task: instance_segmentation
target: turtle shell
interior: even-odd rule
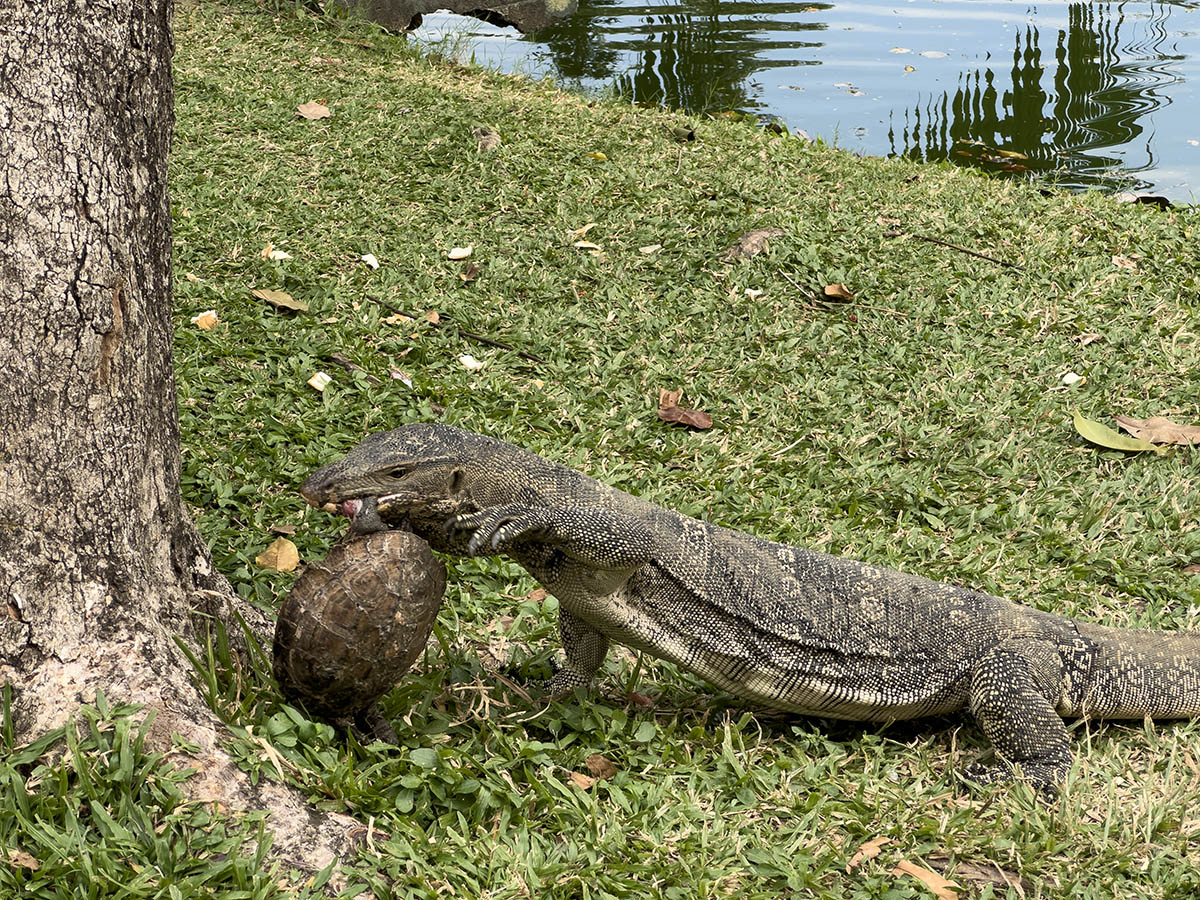
[[[322,562],[310,565],[297,580],[280,607],[274,641],[274,673],[286,697],[302,702],[312,713],[342,720],[368,709],[401,678],[426,645],[445,592],[446,566],[434,557],[427,542],[406,531],[382,531],[351,539],[336,546]]]

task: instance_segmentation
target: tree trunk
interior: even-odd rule
[[[193,571],[208,573],[207,555],[198,545],[179,496],[179,443],[171,349],[170,215],[166,191],[166,163],[173,122],[168,1],[99,3],[86,12],[70,3],[34,4],[17,2],[15,25],[2,29],[0,151],[7,177],[5,203],[0,208],[0,298],[0,583],[7,609],[0,618],[0,678],[17,685],[18,729],[36,733],[61,722],[69,708],[101,687],[118,686],[134,701],[194,697],[169,635],[190,633],[186,612]]]
[[[73,708],[102,689],[116,700],[142,703],[159,712],[160,733],[183,732],[207,754],[195,792],[236,809],[259,805],[296,812],[296,799],[277,786],[259,785],[256,795],[218,747],[216,724],[190,684],[188,666],[172,636],[194,637],[189,611],[198,598],[233,601],[225,581],[216,573],[179,497],[180,459],[171,329],[170,221],[166,169],[173,122],[171,0],[103,0],[89,4],[0,0],[0,431],[0,682],[14,687],[14,723],[20,736],[31,737],[63,722]],[[332,842],[308,834],[292,839],[277,833],[277,842],[297,863],[320,866],[346,845],[344,833]]]

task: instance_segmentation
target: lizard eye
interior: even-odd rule
[[[409,466],[397,466],[387,472],[387,476],[391,478],[402,478],[411,472],[413,467]]]

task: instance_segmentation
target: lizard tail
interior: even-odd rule
[[[1188,718],[1200,716],[1200,632],[1180,631],[1127,630],[1076,622],[1079,633],[1094,643],[1095,651],[1086,685],[1080,693],[1080,708],[1067,714],[1102,718]]]

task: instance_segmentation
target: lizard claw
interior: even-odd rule
[[[504,505],[474,513],[455,516],[447,522],[447,529],[451,532],[464,531],[471,532],[467,545],[468,555],[475,556],[485,553],[502,553],[513,544],[545,533],[550,526],[548,511],[516,505]]]

